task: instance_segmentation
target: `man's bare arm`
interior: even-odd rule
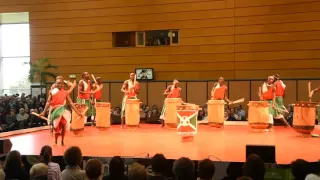
[[[167,95],[171,93],[171,86],[169,85],[164,92],[163,95]]]
[[[67,100],[69,103],[72,109],[79,115],[81,115],[80,111],[79,113],[78,111],[74,105],[74,104],[71,99],[69,95],[67,95]]]
[[[121,91],[121,92],[126,93],[128,93],[127,89],[128,85],[128,81],[125,81],[122,86]]]

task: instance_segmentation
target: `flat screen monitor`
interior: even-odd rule
[[[136,74],[136,79],[139,80],[153,80],[154,78],[154,72],[152,68],[138,68],[135,70]]]

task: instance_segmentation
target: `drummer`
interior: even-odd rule
[[[96,102],[102,102],[102,93],[101,89],[103,88],[102,78],[100,77],[96,77],[98,78],[95,78],[96,81],[97,82],[92,85],[93,89],[93,103],[91,104],[95,105],[93,107],[95,113],[96,111],[96,110],[95,106]],[[95,116],[92,116],[92,125],[95,125],[96,124],[95,120]]]
[[[267,82],[263,83],[264,84],[260,87],[259,88],[259,92],[260,100],[269,102],[269,125],[267,129],[267,131],[271,131],[273,127],[273,118],[275,115],[275,105],[276,89],[274,83],[274,76],[269,76]]]
[[[179,86],[179,81],[175,79],[173,80],[173,84],[168,86],[164,92],[163,95],[167,96],[165,97],[168,98],[180,98],[181,96],[181,88]],[[160,117],[162,123],[161,127],[164,127],[165,114],[166,108],[165,103],[164,103]]]
[[[282,114],[283,111],[280,110],[286,110],[286,109],[283,102],[284,102],[283,100],[285,95],[285,91],[286,85],[282,82],[284,81],[280,80],[280,76],[278,74],[274,74],[274,84],[276,89],[275,94],[276,95],[275,100],[275,106],[278,108],[274,111],[276,112],[276,117],[277,119],[284,118],[284,116]]]
[[[229,100],[227,96],[228,89],[226,85],[225,86],[224,78],[222,77],[220,77],[218,81],[218,82],[215,83],[211,91],[211,100],[224,100],[228,102],[229,104],[233,102]]]
[[[137,94],[138,96],[140,86],[138,81],[136,81],[136,74],[134,73],[130,73],[130,79],[126,80],[123,84],[121,90],[124,94],[123,101],[122,100],[121,118],[121,128],[122,128],[124,123],[125,117],[125,111],[126,103],[126,99],[137,99]]]
[[[312,90],[309,95],[309,101],[311,101],[313,94],[320,91],[320,86],[318,86],[318,87]],[[318,119],[317,117],[319,123],[320,115],[320,106],[317,106],[317,113]]]

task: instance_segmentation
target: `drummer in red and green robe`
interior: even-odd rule
[[[282,82],[284,81],[280,80],[280,76],[277,74],[274,75],[274,79],[275,91],[276,98],[275,96],[275,105],[277,109],[275,110],[276,116],[275,118],[284,118],[284,116],[282,114],[283,111],[280,110],[284,110],[285,111],[286,109],[284,105],[284,101],[285,91],[286,85]]]
[[[212,89],[211,94],[211,100],[224,100],[228,102],[228,103],[232,103],[233,102],[229,100],[227,96],[228,92],[228,89],[226,85],[225,86],[224,78],[222,77],[220,77],[217,83],[215,83]]]
[[[313,94],[320,91],[320,86],[312,90],[311,91],[309,95],[309,101],[311,101]],[[320,122],[320,105],[318,106],[317,107],[317,115],[318,125]]]
[[[88,72],[84,72],[82,75],[82,80],[79,81],[78,88],[78,92],[77,103],[84,104],[88,107],[88,109],[85,115],[86,116],[85,121],[89,117],[93,118],[95,115],[95,110],[93,106],[93,101],[91,98],[92,93],[93,95],[92,88],[92,84],[90,80],[90,75]]]
[[[101,77],[97,77],[96,80],[97,83],[94,83],[93,86],[93,90],[95,90],[91,93],[93,93],[93,107],[95,113],[96,111],[95,106],[96,102],[102,102],[102,93],[101,91],[103,87],[102,80],[102,78]],[[95,125],[95,116],[92,116],[92,125]]]
[[[166,98],[180,98],[181,96],[181,88],[179,86],[179,81],[175,79],[174,81],[173,79],[173,85],[169,85],[166,89],[163,94],[164,96],[165,94]],[[161,127],[164,127],[164,123],[165,117],[166,106],[165,102],[164,102],[160,117],[160,119],[162,123]]]
[[[122,121],[121,122],[121,128],[123,127],[125,119],[125,115],[126,99],[137,99],[137,94],[138,96],[140,86],[138,81],[136,81],[136,74],[134,73],[130,73],[130,79],[126,80],[123,84],[121,90],[124,94],[123,101],[122,99],[121,117]]]
[[[273,126],[273,119],[275,116],[275,107],[276,89],[274,83],[274,78],[273,76],[269,76],[267,82],[263,83],[264,84],[260,87],[259,88],[259,92],[260,100],[265,101],[267,101],[269,104],[269,125],[267,129],[267,131],[271,130]]]
[[[49,95],[47,101],[44,111],[39,115],[43,117],[44,117],[46,113],[50,106],[49,118],[51,122],[53,125],[55,133],[55,144],[57,144],[57,141],[60,134],[62,138],[61,140],[61,144],[64,145],[64,139],[66,130],[68,130],[70,126],[71,116],[71,115],[70,111],[66,110],[66,101],[69,101],[69,103],[72,109],[74,109],[75,113],[79,114],[79,116],[83,116],[77,110],[72,102],[68,92],[63,87],[64,83],[62,79],[57,79],[55,84],[57,84],[55,88],[49,91]]]

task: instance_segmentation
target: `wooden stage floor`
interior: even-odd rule
[[[147,153],[152,156],[156,153],[163,153],[168,159],[176,159],[182,156],[186,156],[194,160],[206,158],[210,155],[217,157],[223,161],[240,162],[245,161],[245,148],[247,144],[256,145],[276,145],[276,159],[278,164],[288,164],[295,159],[300,158],[310,161],[316,161],[320,159],[319,148],[320,142],[320,138],[304,138],[298,137],[296,132],[292,128],[276,127],[273,132],[259,133],[253,133],[249,127],[244,125],[232,126],[226,126],[221,131],[204,125],[199,125],[198,133],[195,137],[193,142],[181,142],[181,138],[177,135],[175,130],[160,128],[159,125],[153,125],[141,124],[141,128],[133,130],[126,128],[122,129],[117,125],[112,126],[108,131],[101,131],[93,127],[86,127],[83,136],[79,137],[74,136],[72,132],[67,132],[65,146],[53,146],[53,152],[55,156],[60,156],[70,146],[79,146],[84,156],[108,157],[117,155],[126,156],[145,157]],[[53,144],[53,138],[48,130],[41,131],[18,135],[9,137],[13,145],[11,150],[18,150],[24,155],[38,155],[42,146]],[[320,133],[320,128],[318,125],[313,133]]]

